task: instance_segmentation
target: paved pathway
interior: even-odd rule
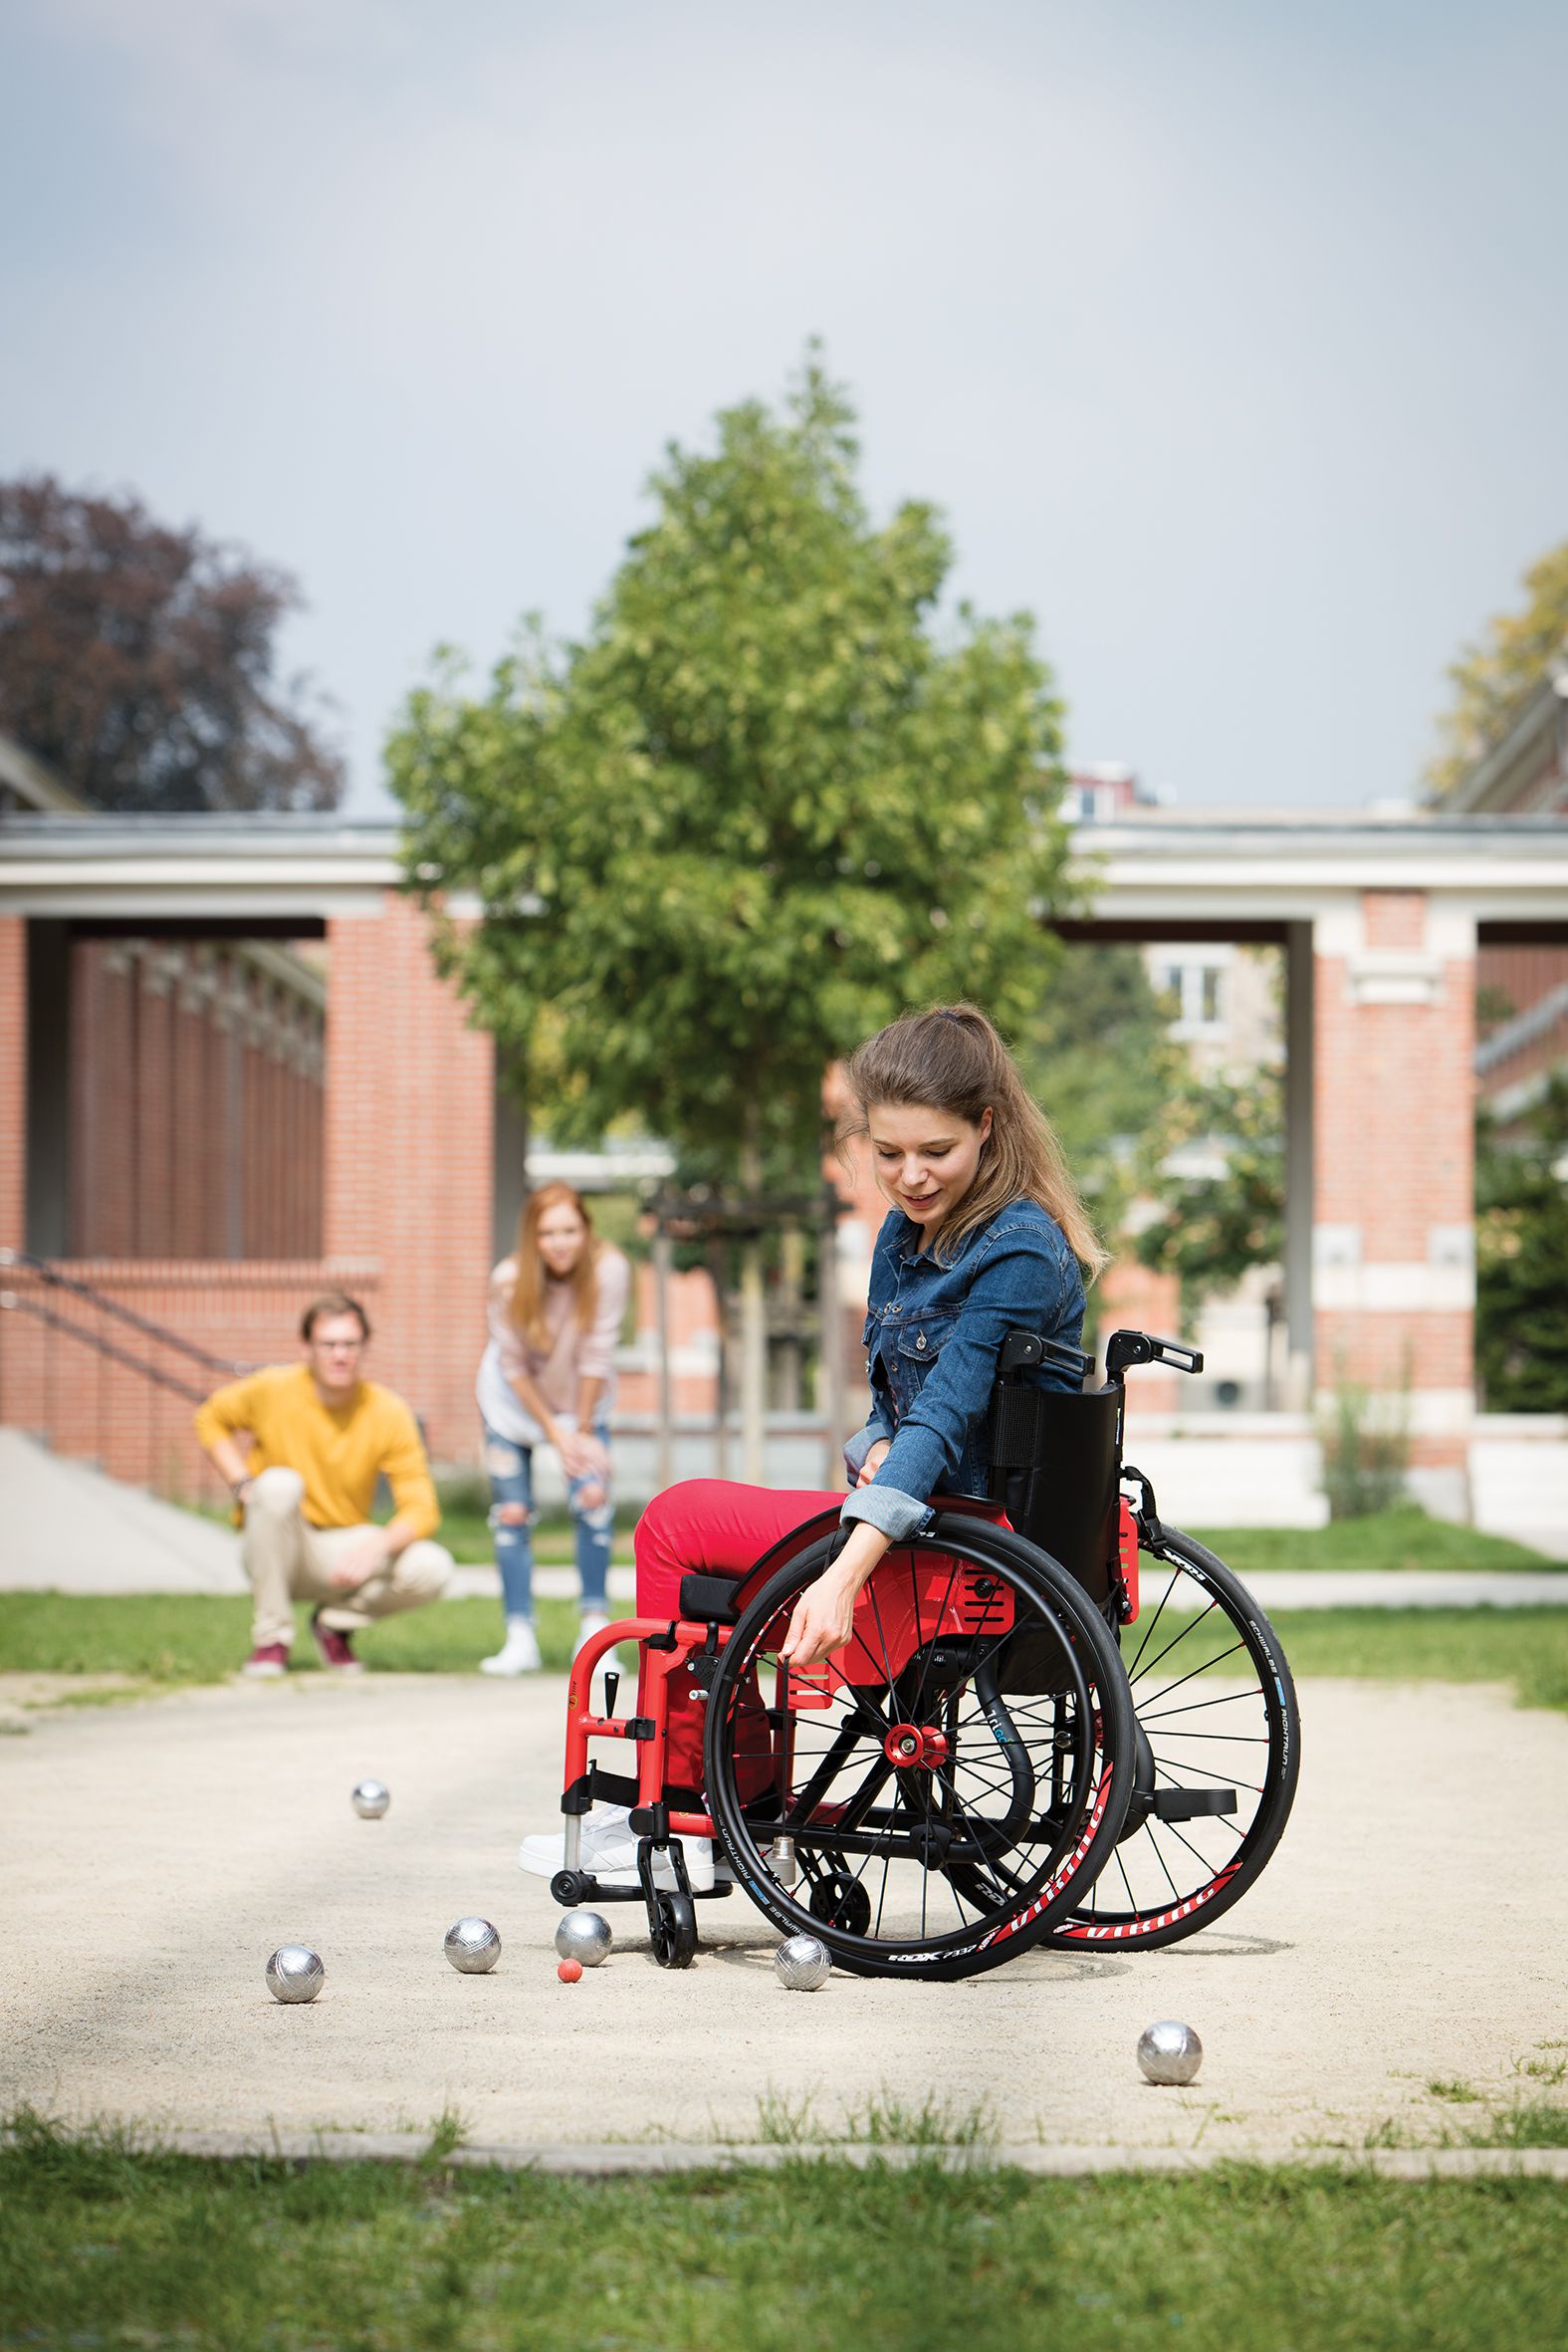
[[[480,2143],[756,2139],[764,2100],[811,2111],[830,2128],[871,2099],[988,2101],[1008,2143],[1247,2153],[1400,2135],[1432,2140],[1483,2110],[1445,2106],[1428,2085],[1462,2079],[1497,2101],[1552,2092],[1516,2064],[1563,2037],[1568,1977],[1568,1878],[1561,1866],[1568,1717],[1516,1709],[1495,1689],[1311,1682],[1303,1690],[1304,1770],[1294,1819],[1270,1870],[1232,1915],[1185,1945],[1150,1955],[1037,1953],[958,1987],[835,1978],[812,1999],[784,1995],[770,1965],[777,1936],[741,1897],[703,1908],[704,1949],[684,1976],[656,1970],[630,1907],[617,1908],[612,1960],[571,1988],[556,1981],[549,1891],[514,1867],[518,1831],[557,1818],[562,1680],[500,1687],[470,1678],[377,1676],[343,1688],[318,1676],[34,1717],[30,1733],[0,1742],[0,2109],[24,2099],[67,2117],[108,2114],[180,2128],[380,2133],[423,2129],[450,2104]],[[1141,2027],[1171,2014],[1197,2026],[1208,2054],[1196,2086],[1159,2092],[1141,2083],[1132,2054]],[[298,1938],[324,1953],[329,1981],[315,2006],[278,2007],[261,1982],[268,1950]],[[457,1977],[439,1949],[448,1923],[474,1910],[497,1921],[505,1947],[494,1977]],[[381,1823],[355,1819],[347,1789],[365,1771],[387,1778],[393,1804]]]
[[[152,1592],[181,1593],[242,1592],[247,1588],[233,1534],[222,1526],[49,1451],[16,1428],[0,1428],[0,1589],[54,1589],[78,1593]]]

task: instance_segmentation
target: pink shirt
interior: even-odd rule
[[[487,1312],[489,1338],[477,1386],[478,1401],[489,1425],[518,1442],[533,1442],[541,1435],[509,1383],[521,1373],[532,1377],[553,1414],[574,1416],[579,1384],[583,1378],[597,1378],[606,1385],[597,1410],[607,1408],[613,1383],[614,1355],[629,1294],[630,1268],[624,1254],[605,1243],[596,1257],[597,1300],[592,1322],[580,1330],[571,1314],[572,1291],[568,1283],[547,1282],[543,1314],[549,1343],[542,1349],[531,1344],[511,1319],[511,1300],[518,1270],[515,1257],[501,1261],[491,1276]]]

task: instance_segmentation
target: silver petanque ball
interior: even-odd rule
[[[560,1959],[578,1961],[584,1969],[598,1966],[609,1956],[612,1943],[612,1932],[608,1921],[600,1914],[589,1909],[573,1909],[562,1916],[556,1929],[555,1946]]]
[[[268,1987],[277,2002],[288,2004],[315,2001],[325,1982],[325,1969],[321,1957],[308,1947],[291,1945],[275,1950],[266,1963],[265,1976]]]
[[[495,1927],[482,1917],[466,1917],[457,1921],[448,1931],[444,1940],[444,1951],[453,1968],[462,1973],[487,1973],[495,1967],[501,1953],[501,1940]]]
[[[1140,2036],[1137,2046],[1137,2062],[1147,2080],[1158,2085],[1184,2085],[1194,2081],[1202,2062],[1203,2048],[1199,2035],[1191,2026],[1176,2020],[1162,2020],[1150,2025]]]
[[[804,1933],[791,1937],[775,1952],[775,1970],[784,1990],[815,1992],[827,1982],[831,1965],[828,1953],[820,1941]]]
[[[384,1783],[372,1778],[367,1778],[355,1784],[351,1792],[351,1802],[356,1813],[363,1818],[380,1818],[387,1812],[391,1794]]]

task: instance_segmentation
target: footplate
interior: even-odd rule
[[[1210,1788],[1172,1788],[1155,1791],[1148,1809],[1159,1820],[1173,1822],[1233,1813],[1237,1808],[1237,1797],[1234,1788],[1214,1787]]]

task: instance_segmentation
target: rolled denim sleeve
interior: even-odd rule
[[[989,1242],[939,1358],[900,1425],[872,1484],[851,1494],[842,1516],[868,1518],[897,1539],[919,1530],[907,1514],[925,1514],[927,1499],[954,1476],[972,1432],[988,1410],[1003,1338],[1009,1329],[1021,1324],[1075,1344],[1082,1333],[1083,1289],[1075,1264],[1060,1257],[1038,1225],[1022,1224],[998,1231]],[[885,1489],[895,1527],[885,1526],[880,1507],[863,1508]]]
[[[846,1498],[840,1516],[843,1524],[864,1521],[877,1528],[893,1541],[902,1541],[923,1530],[935,1516],[929,1503],[886,1484],[880,1470],[871,1484],[854,1490]]]

